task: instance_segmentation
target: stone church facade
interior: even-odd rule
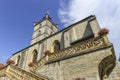
[[[60,31],[58,31],[58,25],[54,23],[47,13],[40,22],[34,22],[34,28],[31,42],[30,46],[27,47],[15,53],[10,57],[8,61],[8,65],[4,66],[5,67],[0,68],[0,80],[120,80],[120,68],[117,63],[113,45],[108,39],[106,34],[102,35],[98,35],[98,32],[101,30],[95,16],[93,15],[90,16],[67,27]]]

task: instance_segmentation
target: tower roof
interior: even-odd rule
[[[45,19],[51,20],[50,15],[49,17],[49,12],[46,12],[45,16],[42,18]]]
[[[54,23],[49,15],[49,11],[47,11],[45,15],[42,20],[41,20],[38,22],[35,21],[34,24],[34,26],[40,23],[45,20],[49,20],[53,25],[55,25],[56,28],[58,28],[58,25]]]

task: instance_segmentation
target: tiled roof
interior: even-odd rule
[[[4,67],[5,65],[0,63],[0,68]]]

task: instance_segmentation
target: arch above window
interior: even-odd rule
[[[51,52],[56,52],[60,50],[61,49],[60,46],[60,42],[57,40],[55,40],[52,45],[51,48]]]

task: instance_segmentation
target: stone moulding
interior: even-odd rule
[[[61,50],[55,53],[53,53],[50,55],[48,55],[42,58],[38,61],[36,65],[30,68],[31,71],[36,70],[38,68],[39,68],[48,63],[56,61],[59,61],[67,57],[69,57],[80,54],[82,55],[84,53],[90,52],[90,51],[106,47],[112,45],[109,41],[106,35],[102,35],[104,36],[100,36],[89,39],[78,43],[67,48]]]

